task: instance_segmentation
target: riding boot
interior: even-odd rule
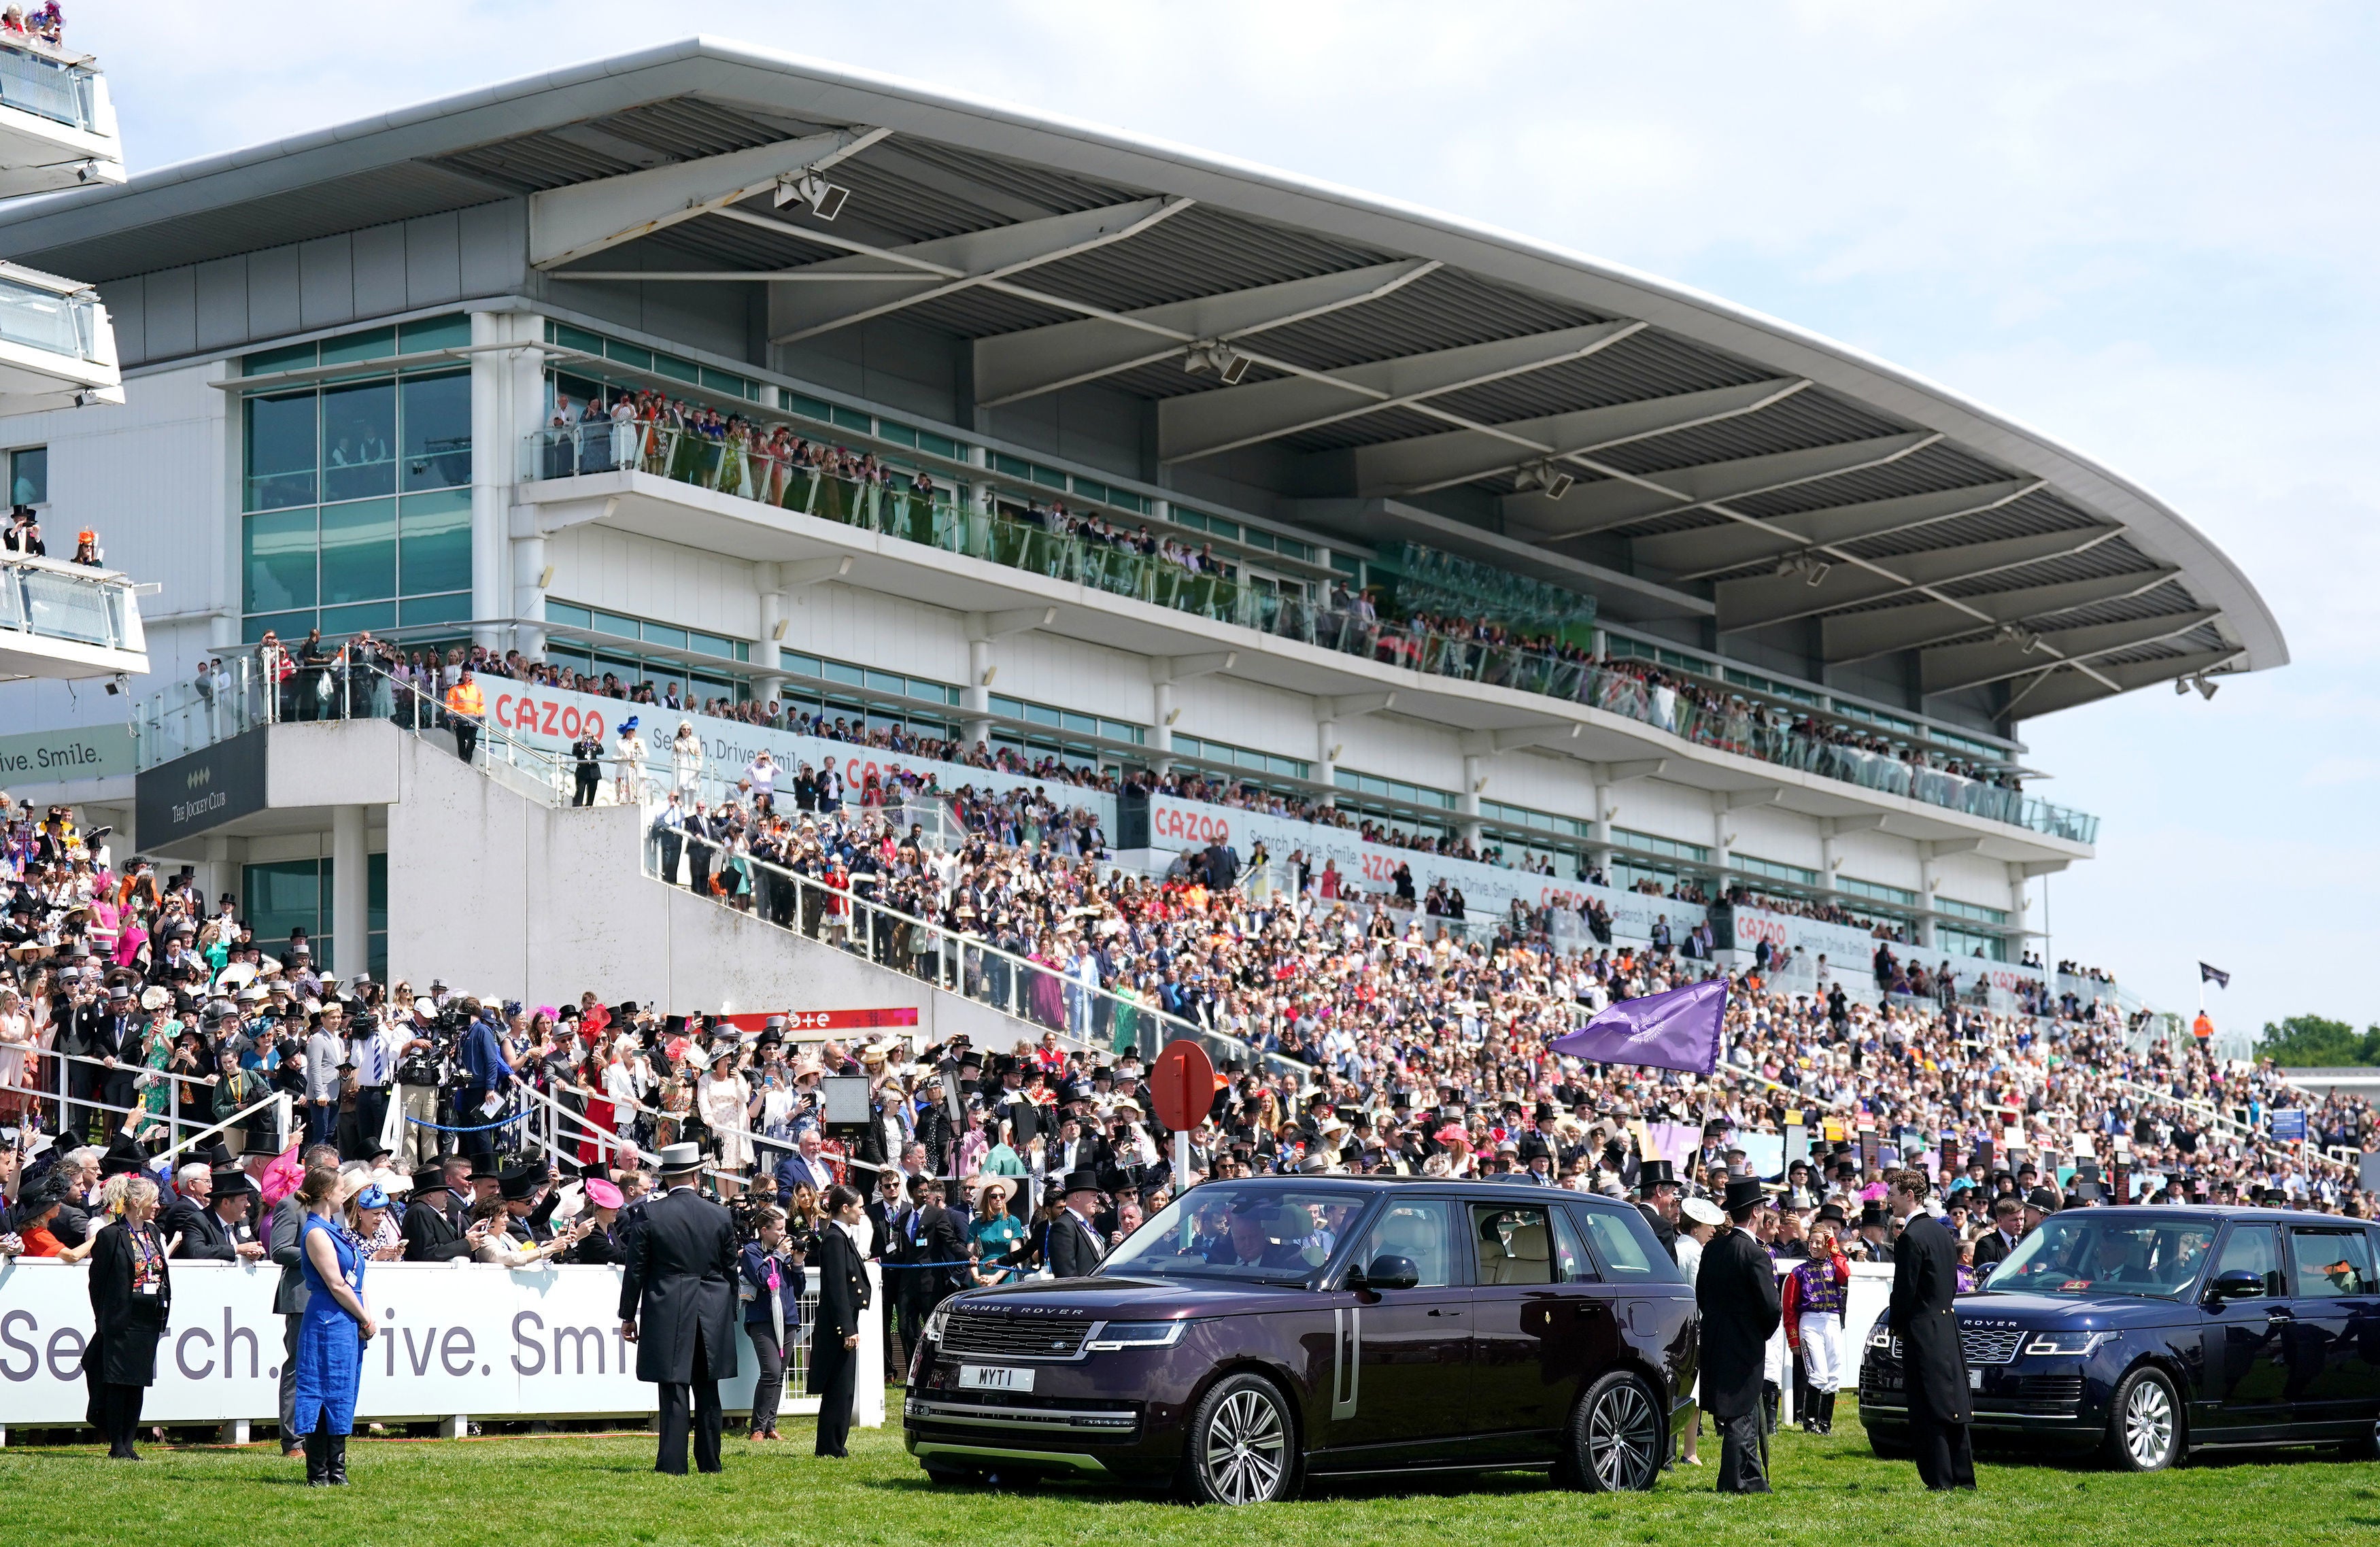
[[[325,1427],[319,1426],[314,1431],[304,1436],[303,1444],[307,1468],[307,1485],[312,1487],[328,1486],[328,1450],[329,1437]]]
[[[347,1435],[333,1434],[327,1439],[327,1480],[333,1486],[346,1486],[349,1481],[346,1468],[346,1452]]]
[[[1831,1435],[1835,1405],[1839,1393],[1829,1390],[1820,1397],[1820,1433]]]

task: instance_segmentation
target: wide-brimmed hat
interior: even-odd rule
[[[1718,1206],[1705,1199],[1693,1198],[1682,1200],[1680,1211],[1690,1223],[1700,1225],[1721,1226],[1727,1223],[1727,1215]]]
[[[617,1209],[623,1205],[624,1196],[616,1184],[601,1177],[590,1177],[584,1182],[583,1188],[587,1200],[594,1208]]]
[[[1017,1178],[996,1174],[981,1174],[970,1179],[967,1185],[979,1202],[986,1193],[996,1190],[1002,1194],[1004,1201],[1014,1200],[1019,1186]]]

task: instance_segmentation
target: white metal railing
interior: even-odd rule
[[[0,105],[16,108],[85,132],[98,132],[96,72],[87,58],[75,58],[43,41],[22,37],[0,42]]]
[[[172,1154],[231,1127],[268,1106],[275,1106],[276,1150],[286,1148],[292,1116],[285,1092],[273,1092],[226,1118],[207,1122],[212,1112],[212,1097],[222,1077],[186,1075],[119,1060],[113,1066],[101,1059],[52,1048],[34,1052],[45,1065],[55,1065],[55,1085],[0,1084],[0,1090],[8,1090],[34,1101],[57,1102],[57,1127],[60,1135],[72,1136],[79,1112],[104,1112],[164,1123],[170,1144],[165,1153]],[[78,1065],[102,1072],[103,1078],[131,1076],[138,1084],[163,1082],[168,1093],[164,1112],[151,1112],[144,1102],[127,1106],[72,1093],[71,1067]],[[201,1095],[207,1099],[196,1115],[185,1112],[186,1104],[196,1104]]]

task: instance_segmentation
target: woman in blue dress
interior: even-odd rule
[[[341,1215],[343,1177],[334,1168],[318,1167],[309,1171],[299,1193],[308,1212],[301,1226],[301,1268],[310,1296],[301,1320],[296,1353],[294,1428],[305,1438],[309,1486],[346,1485],[346,1440],[352,1431],[364,1346],[378,1330],[360,1298],[367,1254]],[[376,1230],[389,1200],[377,1185],[367,1185],[353,1198],[354,1224],[367,1237]]]

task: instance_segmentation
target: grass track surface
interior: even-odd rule
[[[672,1547],[745,1547],[788,1542],[1240,1547],[1420,1542],[1463,1547],[1667,1543],[1708,1547],[1896,1547],[1939,1542],[1965,1547],[2093,1547],[2098,1543],[2372,1543],[2380,1526],[2380,1463],[2348,1463],[2321,1453],[2280,1453],[2129,1477],[2075,1465],[1983,1465],[1977,1495],[1931,1497],[1919,1487],[1912,1465],[1873,1458],[1847,1407],[1832,1438],[1778,1437],[1775,1497],[1720,1499],[1711,1492],[1712,1467],[1672,1468],[1651,1494],[1592,1495],[1560,1491],[1533,1473],[1414,1485],[1342,1486],[1278,1506],[1193,1510],[1138,1495],[1058,1483],[1020,1490],[929,1488],[894,1430],[854,1431],[849,1462],[816,1461],[808,1421],[787,1420],[784,1442],[758,1447],[731,1433],[723,1476],[663,1479],[650,1472],[651,1439],[565,1436],[453,1443],[351,1443],[348,1489],[306,1490],[300,1460],[283,1461],[271,1444],[237,1449],[146,1447],[146,1466],[108,1465],[98,1448],[0,1450],[1,1542],[36,1547],[516,1547],[614,1542]]]

